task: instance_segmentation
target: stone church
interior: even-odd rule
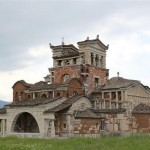
[[[110,45],[104,45],[99,39],[99,35],[94,39],[90,40],[88,36],[86,40],[77,43],[78,48],[71,44],[66,46],[62,41],[62,44],[55,46],[50,43],[50,47],[53,53],[53,68],[48,68],[49,74],[44,77],[45,81],[40,81],[34,84],[28,83],[23,80],[18,81],[12,86],[13,90],[13,102],[0,110],[0,135],[14,135],[24,137],[70,137],[74,136],[93,137],[99,137],[103,135],[116,134],[126,134],[150,132],[150,88],[142,84],[140,81],[127,79],[118,76],[109,79],[109,71],[106,67],[106,53]]]

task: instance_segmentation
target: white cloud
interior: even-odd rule
[[[11,4],[9,9],[11,13],[3,15],[6,11],[7,5],[1,9],[2,19],[1,41],[1,64],[3,71],[6,71],[11,68],[16,71],[0,72],[0,87],[1,95],[0,99],[8,100],[12,100],[12,93],[11,86],[18,80],[24,79],[28,82],[34,83],[42,79],[48,72],[47,68],[52,66],[52,54],[48,44],[50,40],[55,45],[64,36],[66,44],[71,43],[75,43],[81,40],[85,40],[88,35],[91,39],[95,38],[98,33],[101,41],[105,44],[110,44],[110,47],[107,53],[107,68],[110,69],[110,77],[116,76],[119,70],[121,76],[128,78],[140,80],[144,83],[150,85],[150,72],[148,69],[150,62],[150,29],[149,31],[150,23],[149,15],[150,13],[150,2],[146,1],[140,2],[130,1],[124,2],[114,1],[104,2],[98,1],[96,2],[87,2],[86,8],[84,2],[81,2],[79,7],[75,1],[72,5],[67,5],[63,3],[65,5],[52,5],[50,7],[41,2],[35,5],[34,10],[37,13],[32,13],[32,7],[28,7],[28,2],[25,7],[21,5]],[[6,16],[12,17],[7,23]],[[61,8],[59,12],[56,8]],[[27,7],[29,11],[25,11]],[[6,61],[2,61],[3,57]],[[41,11],[39,13],[39,7]],[[18,9],[20,13],[18,14]],[[7,31],[9,31],[7,35]]]
[[[40,45],[33,47],[29,48],[28,51],[29,54],[35,57],[39,57],[51,54],[49,52],[50,50],[48,46],[48,44],[44,44],[46,45]]]
[[[29,83],[33,83],[37,82],[41,80],[45,80],[42,78],[48,74],[48,68],[51,67],[52,67],[52,58],[51,60],[52,55],[50,51],[50,48],[45,45],[39,45],[41,46],[32,47],[34,48],[29,48],[29,54],[37,58],[32,61],[25,61],[24,63],[29,66],[28,67],[13,71],[9,72],[0,72],[0,77],[1,75],[0,82],[1,99],[4,100],[12,101],[13,96],[11,95],[13,94],[11,89],[14,83],[19,80],[24,80]],[[46,56],[48,55],[49,57],[44,58],[45,54]],[[39,57],[43,57],[43,59],[40,59],[39,61]],[[40,61],[44,59],[44,61]]]

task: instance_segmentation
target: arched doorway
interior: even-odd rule
[[[39,128],[37,122],[33,116],[29,113],[27,112],[23,112],[25,113],[21,113],[16,119],[15,124],[14,122],[14,126],[13,128],[14,132],[23,133],[39,133]]]

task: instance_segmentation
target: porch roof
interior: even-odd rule
[[[5,106],[17,107],[32,106],[40,105],[50,103],[59,99],[61,99],[61,97],[56,97],[58,98],[40,98],[27,100],[15,102],[12,103]]]
[[[149,106],[145,104],[141,103],[135,107],[132,111],[133,114],[138,114],[142,113],[140,114],[145,113],[143,114],[147,113],[145,114],[150,114],[150,106]]]
[[[75,114],[75,118],[89,118],[98,119],[102,117],[99,116],[91,110],[89,109],[84,109],[86,110],[76,112]]]
[[[114,113],[115,114],[119,113],[123,113],[127,110],[124,108],[121,108],[117,109],[91,109],[92,111],[98,115],[100,115],[102,113]]]
[[[59,105],[53,108],[49,109],[43,112],[45,113],[58,112],[68,108],[71,106],[72,106],[72,104],[78,100],[78,99],[82,97],[83,96],[77,95],[78,96],[74,96],[69,98],[65,101]]]

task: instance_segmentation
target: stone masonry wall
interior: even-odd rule
[[[85,135],[88,134],[99,134],[100,132],[100,120],[98,119],[92,119],[88,118],[90,119],[82,118],[77,118],[79,119],[75,119],[74,124],[74,134],[78,134],[76,135],[81,134]]]

